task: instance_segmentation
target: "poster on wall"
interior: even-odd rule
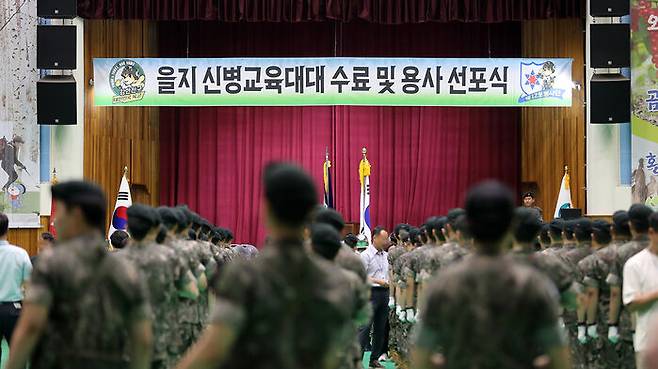
[[[647,0],[631,0],[631,87],[632,115],[631,121],[632,143],[632,203],[644,203],[658,209],[658,62],[658,6]]]
[[[99,106],[276,106],[331,105],[419,106],[495,106],[544,107],[572,106],[572,59],[549,58],[545,59],[393,58],[338,58],[141,58],[129,59],[97,58],[93,59],[94,73],[94,105]]]
[[[7,1],[7,14],[14,14],[0,31],[0,44],[8,46],[0,49],[0,74],[3,78],[0,88],[0,164],[0,211],[8,214],[10,228],[23,228],[40,227],[39,213],[40,209],[39,130],[36,113],[36,83],[40,75],[36,67],[36,53],[26,51],[36,49],[36,36],[38,19],[36,15],[36,1],[28,0],[20,3]]]

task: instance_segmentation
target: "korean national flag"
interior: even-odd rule
[[[127,231],[127,210],[132,204],[130,189],[128,181],[125,175],[122,178],[110,225],[108,234],[108,238],[117,230]]]

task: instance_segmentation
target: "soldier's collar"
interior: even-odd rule
[[[648,234],[644,233],[643,234],[639,234],[631,240],[636,241],[649,241],[649,237]]]

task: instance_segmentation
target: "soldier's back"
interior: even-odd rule
[[[559,292],[564,292],[570,288],[574,281],[573,276],[565,262],[554,254],[553,253],[512,251],[510,255],[516,262],[527,265],[534,268],[539,271],[550,280]]]
[[[220,276],[217,303],[212,315],[212,321],[230,324],[235,316],[240,316],[239,332],[225,367],[236,368],[278,368],[297,369],[317,367],[333,356],[335,360],[340,356],[334,350],[338,348],[344,349],[344,341],[352,330],[352,317],[354,309],[354,291],[347,287],[351,284],[338,266],[310,256],[300,245],[272,245],[267,247],[258,258],[250,262],[241,261],[232,263]]]
[[[32,276],[32,282],[26,301],[50,306],[48,322],[32,361],[31,368],[127,368],[126,341],[130,322],[150,318],[150,313],[145,290],[136,269],[120,256],[105,251],[105,241],[99,237],[82,237],[59,246],[41,259]]]
[[[422,310],[417,344],[426,349],[442,353],[445,358],[445,367],[461,369],[472,368],[482,369],[515,368],[531,368],[536,357],[545,353],[549,346],[562,343],[562,337],[557,327],[557,292],[547,279],[533,269],[515,262],[508,258],[494,258],[475,255],[440,272],[428,288],[426,305]]]
[[[355,254],[348,246],[342,245],[334,261],[341,267],[350,271],[354,273],[364,281],[368,280],[367,279],[367,274],[365,268],[361,259],[359,255]]]
[[[123,257],[135,266],[149,292],[149,300],[153,314],[152,324],[153,334],[153,362],[165,362],[168,358],[168,346],[172,331],[175,327],[171,319],[177,293],[175,282],[180,278],[180,270],[176,267],[174,251],[164,246],[157,244],[146,244],[136,243],[119,252],[118,255]]]

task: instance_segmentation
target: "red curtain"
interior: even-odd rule
[[[238,242],[262,243],[264,235],[261,202],[261,169],[270,160],[290,160],[299,163],[313,175],[320,190],[325,148],[329,148],[332,160],[336,207],[349,222],[358,222],[359,190],[357,170],[362,147],[368,147],[368,157],[373,167],[371,182],[371,211],[373,223],[389,227],[402,221],[420,225],[428,216],[443,213],[450,208],[461,204],[465,190],[473,183],[486,178],[499,178],[516,189],[519,170],[518,132],[520,117],[518,109],[505,108],[379,107],[240,107],[162,108],[160,113],[162,202],[168,204],[186,203],[210,220],[233,229]],[[445,57],[518,56],[520,44],[519,25],[515,23],[490,25],[472,24],[383,26],[361,23],[337,25],[326,23],[294,24],[223,24],[195,22],[189,25],[169,23],[162,25],[161,34],[184,34],[189,31],[189,36],[162,40],[161,47],[162,56],[332,56],[424,56]]]
[[[579,0],[78,0],[78,16],[90,19],[140,19],[163,20],[216,20],[226,22],[248,21],[253,22],[293,22],[335,20],[345,22],[360,20],[376,23],[389,24],[417,23],[430,21],[445,22],[459,21],[464,22],[485,22],[490,23],[537,19],[582,17],[584,13],[584,0]]]

